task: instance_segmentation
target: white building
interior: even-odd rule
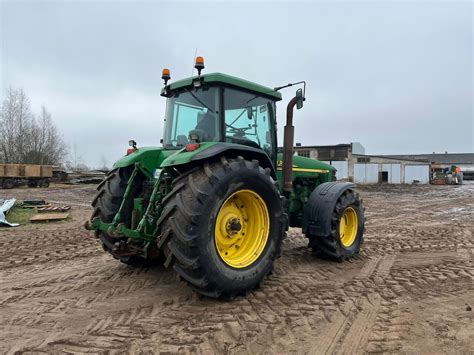
[[[331,146],[302,146],[297,144],[295,151],[298,155],[312,158],[324,161],[335,167],[338,170],[336,176],[338,180],[346,180],[361,184],[370,184],[381,183],[398,184],[402,183],[409,184],[415,183],[426,184],[430,182],[431,169],[429,160],[423,160],[393,157],[388,156],[366,155],[364,147],[359,143],[355,142],[348,144],[342,144]]]

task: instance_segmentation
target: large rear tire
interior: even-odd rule
[[[281,197],[269,171],[262,168],[256,160],[250,161],[240,158],[234,159],[222,158],[220,162],[206,164],[201,168],[190,172],[173,183],[174,188],[163,202],[164,208],[161,220],[161,236],[157,245],[164,248],[166,259],[165,266],[173,266],[174,270],[198,293],[215,298],[222,297],[229,298],[244,294],[249,290],[258,287],[264,278],[271,272],[275,260],[280,254],[282,240],[285,234],[286,218]]]
[[[122,202],[127,184],[134,167],[128,167],[126,168],[117,168],[108,172],[104,180],[97,188],[98,192],[92,203],[94,210],[91,220],[96,217],[100,217],[101,221],[105,223],[111,223],[114,217],[118,211]],[[122,256],[114,253],[114,247],[116,243],[128,238],[113,238],[101,231],[97,231],[96,235],[102,243],[103,248],[115,258],[126,264],[133,266],[142,266],[147,265],[151,262],[142,257],[133,255]],[[133,198],[139,196],[143,188],[143,179],[141,175],[137,175],[134,182],[131,193],[125,204],[122,214],[122,222],[128,227],[130,227],[133,207]]]
[[[359,194],[348,188],[339,198],[334,208],[331,219],[331,232],[329,236],[305,235],[309,240],[309,246],[317,256],[322,258],[341,262],[358,254],[363,242],[364,227],[365,221],[364,213],[365,209]]]

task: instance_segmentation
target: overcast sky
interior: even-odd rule
[[[469,1],[372,1],[299,3],[294,1],[253,3],[88,1],[26,2],[1,0],[0,30],[1,50],[0,75],[2,101],[7,86],[22,87],[31,99],[34,110],[38,112],[44,103],[69,145],[76,143],[79,154],[88,165],[99,166],[103,155],[110,165],[125,152],[129,139],[134,138],[140,146],[158,145],[162,134],[165,100],[158,95],[162,85],[161,68],[171,68],[172,80],[190,76],[196,47],[206,61],[206,72],[223,72],[273,87],[293,81],[307,80],[308,84],[306,106],[295,114],[295,140],[305,145],[335,144],[356,141],[364,145],[368,154],[384,154],[442,152],[474,152],[473,83],[473,3]],[[284,100],[279,103],[278,118],[281,139],[285,117],[285,107],[295,90],[283,90]]]

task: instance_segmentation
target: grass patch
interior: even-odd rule
[[[37,213],[35,209],[30,209],[20,208],[15,206],[7,213],[6,217],[7,221],[11,223],[18,223],[21,225],[29,224],[30,222],[30,218]]]

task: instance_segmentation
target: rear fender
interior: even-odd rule
[[[215,143],[202,143],[198,149],[192,152],[188,152],[184,149],[164,160],[160,167],[177,167],[181,166],[186,169],[201,165],[203,161],[215,160],[223,156],[231,158],[241,156],[248,160],[257,159],[262,168],[269,168],[273,179],[277,179],[275,168],[267,154],[263,150],[252,147],[239,144],[219,142]]]
[[[347,190],[355,188],[355,184],[346,182],[327,182],[320,185],[313,190],[304,209],[303,224],[302,228],[304,234],[316,236],[328,236],[331,232],[331,219],[337,201],[342,194]]]

